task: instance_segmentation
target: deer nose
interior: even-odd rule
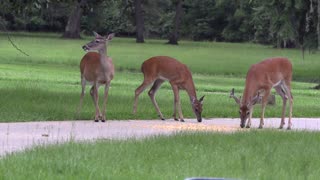
[[[199,122],[202,122],[202,118],[197,118],[198,123]]]

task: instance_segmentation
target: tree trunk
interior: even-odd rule
[[[66,27],[65,26],[65,31],[62,37],[64,38],[68,38],[77,39],[81,38],[80,35],[80,21],[82,13],[82,8],[81,8],[86,2],[86,0],[82,0],[79,2],[76,0],[74,8],[69,17]]]
[[[139,43],[144,43],[144,20],[142,6],[142,1],[140,0],[134,0],[135,13],[136,29],[136,42]]]
[[[318,0],[318,23],[317,27],[318,41],[318,49],[320,52],[320,0]]]
[[[180,24],[181,23],[181,19],[183,11],[182,4],[183,4],[183,0],[178,0],[176,6],[176,13],[174,19],[174,25],[173,30],[169,37],[169,41],[168,44],[178,45],[178,41],[179,35],[178,33]]]

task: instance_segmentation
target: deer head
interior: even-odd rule
[[[193,111],[197,118],[198,123],[199,122],[202,122],[202,108],[204,96],[202,96],[198,101],[195,97],[192,101],[192,107]]]
[[[97,50],[105,49],[109,41],[114,37],[114,33],[112,33],[107,36],[102,36],[95,32],[92,33],[95,35],[95,39],[92,41],[86,44],[82,47],[84,51]]]
[[[245,126],[246,122],[246,121],[250,115],[250,114],[252,110],[253,105],[254,105],[259,101],[260,97],[259,91],[256,96],[250,99],[248,103],[242,103],[241,101],[241,97],[239,98],[234,95],[234,87],[231,91],[229,98],[234,98],[236,102],[239,106],[240,123],[240,127],[243,128]]]

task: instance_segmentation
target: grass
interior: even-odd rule
[[[172,136],[153,137],[145,140],[130,140],[126,141],[104,140],[92,143],[77,143],[71,142],[66,144],[34,148],[23,153],[17,153],[4,157],[0,162],[0,179],[36,179],[152,179],[183,179],[187,177],[221,177],[241,179],[318,179],[320,172],[318,168],[320,164],[318,149],[320,148],[320,134],[315,132],[274,131],[266,130],[254,130],[229,134],[209,133],[182,133]]]
[[[238,95],[242,94],[244,83],[244,77],[250,65],[267,57],[278,56],[287,56],[292,60],[294,67],[293,93],[294,97],[294,117],[320,117],[320,110],[319,97],[320,92],[312,89],[320,79],[320,67],[319,54],[307,54],[305,60],[301,60],[301,53],[297,50],[280,50],[254,44],[249,44],[181,41],[179,46],[166,45],[163,40],[149,40],[144,44],[136,44],[133,39],[121,38],[114,38],[108,49],[108,54],[112,57],[117,70],[111,86],[107,108],[107,119],[153,119],[158,118],[146,91],[140,96],[137,115],[133,115],[132,110],[134,91],[144,79],[140,71],[140,66],[143,61],[152,56],[159,55],[167,55],[177,58],[189,66],[193,73],[198,96],[205,95],[203,116],[207,118],[218,117],[237,117],[237,107],[232,99],[228,98],[229,91],[234,87]],[[87,37],[81,40],[63,40],[56,34],[14,33],[11,37],[18,46],[31,56],[27,57],[15,50],[7,40],[5,34],[0,34],[0,82],[0,105],[0,122],[84,119],[92,119],[94,114],[94,107],[90,96],[88,93],[90,86],[87,90],[82,111],[79,118],[75,114],[79,102],[80,92],[79,63],[81,58],[85,53],[80,47],[93,38]],[[173,109],[173,94],[168,83],[165,83],[157,95],[159,105],[165,117],[170,119]],[[281,113],[281,101],[277,95],[277,105],[268,107],[266,111],[266,117],[279,117]],[[181,95],[184,116],[188,118],[194,117],[191,110],[189,101],[184,91]],[[258,116],[260,111],[257,107],[254,116]],[[103,96],[100,88],[100,102]]]

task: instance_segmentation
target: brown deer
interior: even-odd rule
[[[284,58],[269,58],[251,66],[251,67],[247,73],[244,92],[242,98],[237,98],[234,94],[234,90],[233,88],[230,94],[230,98],[235,98],[236,103],[240,105],[240,120],[241,118],[240,127],[244,128],[247,118],[248,120],[246,127],[250,129],[253,109],[253,104],[254,106],[261,97],[262,99],[262,109],[259,128],[263,128],[264,122],[264,115],[268,97],[269,97],[271,89],[274,88],[278,94],[282,97],[283,102],[281,123],[279,128],[282,129],[285,123],[285,119],[286,107],[287,99],[289,99],[290,110],[289,115],[288,125],[287,129],[291,129],[292,123],[291,124],[293,101],[293,97],[291,91],[292,68],[292,64],[288,59]]]
[[[144,80],[142,84],[135,90],[135,99],[134,104],[133,113],[136,113],[136,110],[138,101],[138,97],[145,89],[149,85],[153,84],[151,88],[148,93],[155,108],[160,118],[164,121],[164,118],[155,99],[155,94],[164,81],[168,80],[172,88],[174,95],[174,112],[173,114],[174,120],[178,121],[176,114],[178,108],[179,118],[181,122],[184,122],[184,118],[182,113],[179,94],[180,89],[186,90],[189,96],[193,111],[197,118],[198,123],[202,121],[201,112],[202,114],[202,105],[204,97],[203,95],[198,101],[196,94],[195,88],[191,73],[187,66],[181,63],[175,59],[170,57],[164,56],[157,56],[149,59],[144,62],[141,67],[141,70],[144,75]]]
[[[88,43],[83,46],[83,50],[88,51],[95,50],[100,53],[94,52],[89,52],[84,55],[80,63],[81,80],[82,90],[80,100],[80,104],[78,110],[78,115],[79,115],[81,108],[85,91],[85,87],[87,82],[92,85],[90,93],[94,102],[95,108],[96,109],[94,122],[99,122],[99,118],[104,123],[106,119],[106,107],[110,83],[113,78],[114,74],[114,66],[112,60],[112,58],[107,56],[107,46],[109,41],[114,37],[113,33],[106,36],[102,36],[94,32],[95,38],[94,40]],[[100,85],[105,85],[103,108],[102,115],[101,115],[98,102],[99,97],[98,93],[98,89]]]

